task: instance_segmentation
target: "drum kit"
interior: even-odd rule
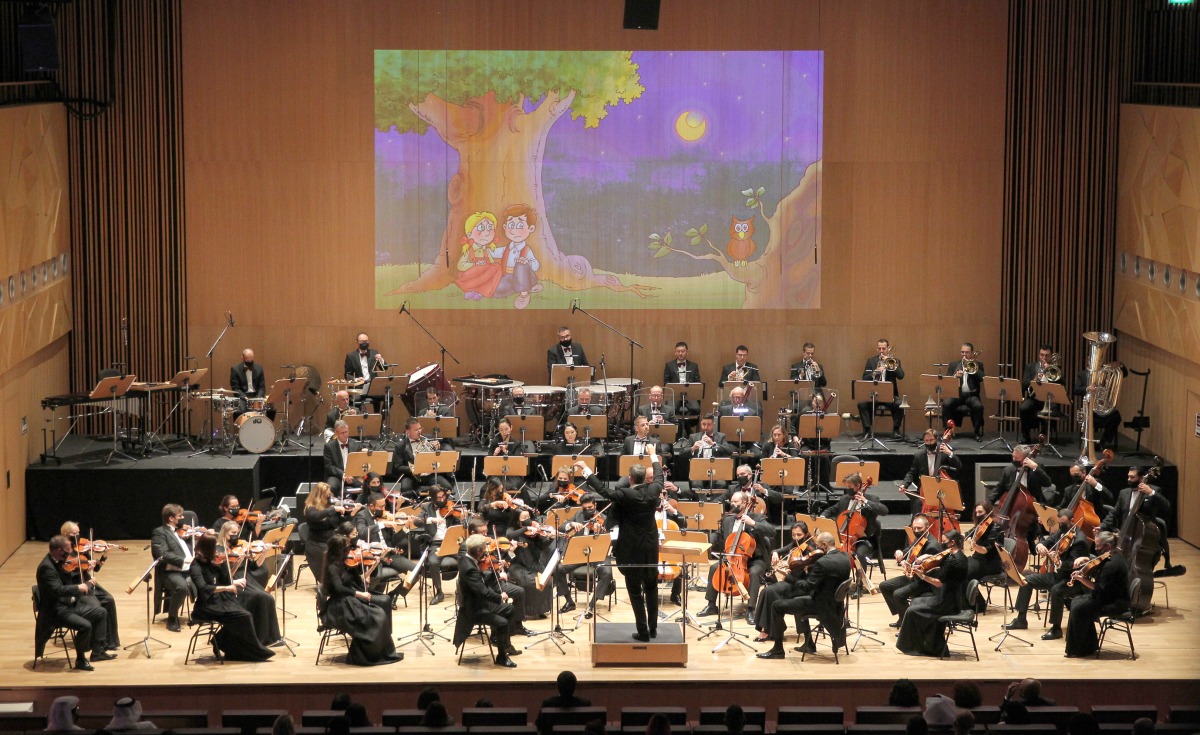
[[[267,416],[265,398],[260,397],[244,398],[232,390],[219,388],[194,394],[192,399],[203,401],[209,404],[213,412],[219,413],[221,418],[221,452],[228,450],[231,454],[235,442],[248,452],[259,454],[266,452],[275,444],[276,432],[274,424]]]

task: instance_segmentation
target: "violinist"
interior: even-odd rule
[[[351,639],[347,660],[349,664],[363,666],[390,664],[403,659],[403,653],[396,651],[392,635],[392,623],[389,600],[386,596],[373,594],[365,589],[357,566],[352,568],[346,564],[351,544],[345,536],[337,533],[328,539],[326,559],[322,562],[327,569],[318,597],[319,612],[323,623],[331,624],[348,633]]]
[[[802,521],[796,521],[790,530],[791,542],[778,550],[771,553],[770,563],[772,572],[768,574],[756,603],[754,615],[759,636],[755,639],[756,643],[770,641],[770,615],[763,612],[771,610],[775,600],[790,599],[798,595],[800,584],[807,575],[808,567],[792,566],[789,562],[792,558],[803,559],[818,547],[812,542],[807,524]],[[777,581],[773,570],[786,569],[786,575]]]
[[[192,614],[194,620],[219,622],[222,626],[213,639],[214,654],[224,654],[226,659],[238,661],[264,661],[274,656],[274,652],[262,645],[256,632],[252,614],[238,602],[237,596],[247,588],[248,582],[231,574],[232,566],[223,547],[218,550],[217,535],[214,531],[207,531],[196,540],[194,561],[189,570],[191,580],[197,591],[197,598]]]
[[[996,550],[997,545],[1003,546],[1004,532],[995,521],[995,509],[990,501],[982,501],[973,508],[974,527],[967,533],[973,543],[974,553],[967,557],[968,571],[968,579],[980,580],[984,577],[1004,573],[1003,562]]]
[[[599,453],[595,446],[582,440],[575,425],[570,422],[563,424],[561,431],[562,439],[553,445],[552,452],[557,455],[567,455],[572,456],[588,454],[597,456]]]
[[[318,585],[322,582],[325,566],[326,544],[336,531],[340,522],[347,516],[357,512],[359,505],[351,503],[345,504],[333,501],[331,484],[319,482],[313,485],[305,501],[304,516],[308,534],[304,550],[306,561]]]
[[[92,564],[90,571],[86,573],[91,582],[91,592],[100,606],[104,609],[108,617],[108,627],[106,639],[102,643],[104,650],[109,651],[119,650],[120,645],[115,598],[94,579],[107,560],[108,550],[101,552],[98,557],[90,548],[85,552],[77,552],[80,557],[90,560]],[[68,520],[63,523],[59,532],[79,548],[80,543],[87,544],[89,539],[81,538],[79,525],[75,522]]]
[[[1024,364],[1021,384],[1023,399],[1019,405],[1020,426],[1023,438],[1026,443],[1032,443],[1032,437],[1039,425],[1039,414],[1045,403],[1036,399],[1032,386],[1047,383],[1063,384],[1064,372],[1056,365],[1052,365],[1052,360],[1056,357],[1053,346],[1049,344],[1043,344],[1039,347],[1036,361]]]
[[[428,491],[436,486],[448,491],[453,487],[452,476],[454,469],[450,468],[448,473],[431,473],[418,475],[413,472],[417,453],[431,452],[442,449],[441,442],[422,436],[421,424],[417,418],[411,416],[405,421],[404,437],[397,443],[392,465],[397,468],[401,477],[399,488],[402,494],[411,499],[416,499],[420,493]]]
[[[673,406],[665,403],[664,389],[657,385],[650,388],[647,401],[638,408],[637,415],[646,418],[651,425],[671,424],[675,422],[675,410]]]
[[[964,425],[963,421],[967,416],[971,417],[975,441],[981,441],[984,433],[984,407],[981,401],[980,391],[985,373],[983,363],[975,358],[976,352],[973,343],[965,342],[960,345],[959,360],[948,365],[948,373],[958,379],[959,396],[948,398],[943,402],[942,411],[943,418],[952,419],[960,426]],[[964,362],[975,361],[975,369],[973,373],[964,372]]]
[[[842,606],[836,601],[836,593],[839,586],[851,577],[851,562],[849,556],[839,549],[836,537],[829,533],[820,533],[814,541],[815,546],[825,553],[810,567],[807,577],[793,588],[797,596],[777,600],[771,605],[769,631],[773,644],[771,649],[756,656],[761,659],[784,659],[783,639],[786,631],[786,615],[799,615],[799,625],[805,641],[803,645],[795,648],[797,652],[811,653],[816,651],[807,615],[815,615],[829,633],[833,648],[845,646],[845,624]]]
[[[947,653],[945,638],[945,623],[938,622],[941,616],[959,612],[963,609],[965,589],[968,581],[967,570],[967,561],[962,551],[963,535],[957,531],[949,530],[943,536],[943,552],[948,552],[937,567],[927,572],[920,565],[914,568],[914,576],[927,582],[932,588],[930,592],[914,598],[902,618],[896,646],[901,652],[910,655],[942,656]]]
[[[543,619],[547,617],[554,601],[548,585],[538,590],[537,578],[553,553],[555,537],[540,526],[535,526],[529,509],[521,509],[518,513],[518,522],[503,535],[509,540],[508,550],[501,549],[497,543],[493,543],[493,556],[502,563],[497,575],[501,584],[501,591],[507,592],[515,608],[514,632],[518,635],[531,635],[524,627],[525,619]],[[507,573],[502,566],[510,561]]]
[[[36,573],[39,602],[35,647],[41,653],[55,626],[63,626],[72,630],[76,654],[74,669],[92,671],[91,661],[103,661],[115,659],[115,655],[104,650],[108,634],[108,615],[91,592],[95,583],[80,581],[80,570],[69,572],[64,568],[73,553],[71,542],[65,536],[56,535],[49,542],[47,554],[39,564]]]
[[[409,546],[410,530],[414,530],[411,519],[407,521],[392,516],[386,512],[386,501],[383,495],[371,494],[365,500],[367,504],[352,516],[358,545],[384,549],[396,549]],[[389,583],[408,574],[417,565],[400,552],[388,553],[380,559],[371,575],[371,592],[383,594]],[[393,609],[397,609],[397,597],[406,595],[408,591],[403,584],[395,584],[387,595]]]
[[[487,525],[485,535],[492,536],[500,535],[510,528],[518,524],[518,513],[524,502],[513,498],[506,490],[503,480],[499,477],[488,477],[482,495],[479,511]]]
[[[577,487],[573,484],[572,469],[568,464],[558,468],[555,474],[554,484],[548,496],[554,500],[554,506],[578,507],[585,490]]]
[[[605,523],[606,517],[597,513],[597,504],[600,499],[595,493],[589,492],[582,497],[580,507],[571,518],[560,525],[558,532],[567,538],[582,535],[587,536],[608,533]],[[589,602],[586,617],[590,619],[594,613],[596,602],[609,594],[614,584],[611,565],[599,565],[605,559],[597,559],[591,564],[594,583],[592,596]],[[565,614],[575,610],[576,606],[572,599],[572,586],[573,573],[585,566],[581,564],[569,565],[559,564],[555,571],[558,596],[566,599],[558,611]]]
[[[637,416],[634,421],[634,433],[625,439],[623,450],[624,455],[646,456],[652,447],[656,453],[662,453],[663,447],[657,439],[649,435],[649,419],[644,416]]]
[[[584,477],[591,490],[611,501],[612,511],[620,520],[622,533],[615,545],[614,554],[618,567],[624,576],[635,620],[636,631],[632,638],[641,642],[647,642],[656,636],[658,617],[657,581],[658,577],[659,542],[654,514],[659,504],[662,469],[658,454],[651,453],[652,466],[648,469],[639,463],[631,466],[628,475],[630,483],[628,488],[606,488],[584,462],[576,462],[575,467]]]
[[[753,499],[739,490],[732,495],[730,503],[731,510],[723,517],[720,527],[712,539],[714,548],[719,549],[726,548],[728,539],[746,534],[753,538],[754,548],[752,558],[745,561],[749,571],[748,595],[750,601],[757,600],[763,577],[769,566],[772,541],[779,529],[769,521],[765,514],[753,512]],[[718,589],[713,583],[714,577],[723,562],[717,562],[710,566],[705,608],[698,612],[698,616],[718,615],[720,611],[717,606]],[[752,605],[746,612],[748,622],[754,626],[754,615]]]
[[[510,657],[520,652],[511,645],[511,638],[515,631],[516,610],[506,592],[496,590],[488,585],[487,578],[481,568],[481,564],[488,552],[490,542],[486,537],[471,535],[465,541],[462,548],[460,573],[458,583],[459,614],[452,642],[457,647],[463,644],[477,623],[487,625],[491,628],[491,638],[497,649],[496,665],[508,668],[517,667]]]
[[[1028,626],[1026,618],[1027,610],[1035,590],[1050,592],[1050,609],[1047,621],[1050,627],[1041,637],[1044,641],[1062,638],[1061,626],[1065,599],[1081,591],[1080,585],[1067,585],[1077,559],[1088,556],[1091,545],[1082,529],[1074,526],[1070,513],[1060,512],[1057,530],[1040,538],[1035,550],[1051,564],[1043,571],[1024,575],[1028,584],[1020,587],[1014,606],[1017,616],[1004,627],[1011,630],[1025,630]]]
[[[511,558],[515,552],[519,555],[522,541],[510,541],[507,553],[500,547],[505,543],[499,534],[490,535],[484,520],[478,516],[472,516],[467,520],[468,538],[473,536],[486,538],[489,543],[489,555],[497,562],[496,573],[486,570],[485,582],[491,589],[506,594],[514,607],[514,619],[513,634],[527,636],[538,635],[535,631],[530,630],[524,626],[525,614],[525,587],[515,583],[516,576],[510,574],[503,568],[506,564],[505,555]],[[463,567],[462,556],[465,552],[465,538],[464,544],[460,546],[459,557],[459,569]],[[514,570],[518,568],[514,559],[509,569]],[[487,562],[485,566],[492,567],[493,562]]]
[[[1158,525],[1160,529],[1160,546],[1164,567],[1154,573],[1154,577],[1178,576],[1187,571],[1183,565],[1171,565],[1166,529],[1165,518],[1169,516],[1171,509],[1170,501],[1163,495],[1159,487],[1145,482],[1147,471],[1144,467],[1134,466],[1129,468],[1127,475],[1127,487],[1121,489],[1111,510],[1101,523],[1101,529],[1118,532],[1122,529],[1139,493],[1143,498],[1138,513]]]
[[[937,433],[932,429],[926,429],[922,438],[923,446],[914,453],[911,466],[901,483],[902,487],[919,487],[920,477],[925,476],[939,477],[944,468],[953,478],[962,468],[962,463],[947,443],[942,443]],[[914,515],[920,513],[925,505],[923,500],[919,495],[911,498],[911,511]]]
[[[250,613],[259,642],[264,646],[271,647],[282,645],[280,630],[274,598],[265,589],[255,572],[260,565],[248,548],[248,542],[239,541],[238,534],[239,524],[232,521],[226,521],[215,527],[218,544],[223,546],[230,555],[230,567],[235,581],[244,581],[246,585],[235,593],[236,602]],[[234,559],[233,554],[239,555],[240,559]]]
[[[860,514],[865,521],[865,530],[861,537],[854,541],[853,552],[864,569],[868,567],[868,558],[872,552],[872,539],[876,539],[880,529],[879,518],[888,514],[888,509],[876,495],[865,492],[864,483],[861,473],[854,473],[845,477],[847,491],[839,501],[822,512],[823,517],[835,519],[851,517],[841,515],[852,511],[854,515]],[[845,546],[846,540],[842,538],[842,545]]]
[[[326,443],[323,450],[324,470],[326,481],[334,492],[342,493],[343,489],[357,488],[361,486],[361,479],[357,469],[347,467],[347,461],[350,454],[360,450],[360,442],[350,437],[348,423],[339,419],[334,425],[334,437]]]
[[[943,549],[936,537],[936,532],[931,531],[932,520],[924,514],[916,514],[910,523],[915,540],[904,549],[895,551],[895,559],[901,573],[880,583],[879,590],[890,611],[898,619],[889,626],[897,629],[905,612],[908,608],[913,598],[932,592],[932,587],[924,580],[914,575],[912,569],[913,563],[921,557],[936,554]]]
[[[445,599],[442,586],[442,573],[457,569],[458,564],[456,556],[440,557],[437,553],[449,524],[461,524],[464,520],[465,510],[451,500],[447,488],[437,486],[432,489],[430,499],[418,506],[419,517],[424,523],[424,533],[418,532],[415,553],[424,551],[423,545],[431,546],[425,563],[427,573],[433,585],[434,594],[430,602],[431,605],[441,604]]]
[[[1076,586],[1081,585],[1089,590],[1072,601],[1068,623],[1065,652],[1066,657],[1086,657],[1095,654],[1099,647],[1096,624],[1102,616],[1111,616],[1123,614],[1129,610],[1131,601],[1129,597],[1129,566],[1124,556],[1116,552],[1117,538],[1115,533],[1107,531],[1098,531],[1095,538],[1096,560],[1103,559],[1089,575],[1082,570],[1089,560],[1085,556],[1075,560],[1076,569],[1070,575]]]
[[[191,544],[177,533],[185,517],[183,508],[177,504],[166,504],[162,510],[163,525],[154,529],[151,534],[151,546],[153,558],[161,560],[156,569],[156,583],[169,594],[167,610],[168,614],[166,625],[168,631],[181,632],[178,614],[185,598],[194,592],[190,580],[190,569],[194,556]]]
[[[783,496],[779,491],[766,487],[755,480],[753,471],[748,464],[741,464],[736,469],[734,479],[729,482],[721,501],[726,510],[731,510],[731,502],[734,495],[739,492],[746,496],[746,500],[757,507],[768,509],[763,513],[770,518],[781,518]]]

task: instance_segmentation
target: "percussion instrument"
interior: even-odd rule
[[[247,397],[246,402],[249,412],[263,412],[266,407],[266,397]]]
[[[249,452],[257,454],[264,453],[272,447],[275,441],[275,426],[265,415],[259,412],[254,411],[244,413],[236,419],[236,433],[239,444]]]
[[[623,405],[628,405],[633,399],[635,392],[639,390],[643,384],[642,380],[637,378],[609,378],[606,382],[608,386],[619,386],[624,388]]]
[[[408,385],[403,394],[401,399],[411,415],[416,415],[415,402],[416,396],[423,393],[430,388],[435,388],[439,391],[450,391],[450,385],[446,378],[440,365],[436,363],[431,363],[418,368],[410,372]]]
[[[552,421],[556,423],[563,414],[565,395],[565,388],[561,387],[545,385],[529,386],[524,386],[526,404],[538,407],[538,413],[548,421]]]
[[[592,391],[592,403],[607,406],[607,415],[610,422],[619,421],[627,400],[627,392],[631,386],[621,385],[614,380],[610,380],[605,383],[594,383],[587,386]]]

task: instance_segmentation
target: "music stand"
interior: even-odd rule
[[[723,504],[715,501],[687,501],[681,500],[675,505],[680,514],[690,521],[695,519],[696,527],[687,530],[713,531],[719,529],[724,511]]]
[[[699,401],[703,399],[705,394],[705,384],[701,382],[692,382],[690,383],[668,383],[671,387],[676,396],[675,405],[677,422],[682,425],[685,432],[689,432],[701,416],[702,412],[699,407]],[[695,389],[700,394],[692,400],[696,405],[696,414],[692,415],[692,409],[688,404],[688,392]]]
[[[802,405],[811,405],[811,400],[814,394],[814,381],[801,379],[779,379],[775,381],[778,384],[789,384],[792,410],[795,415],[803,414]]]
[[[822,447],[825,435],[832,437],[839,436],[842,430],[841,423],[841,416],[835,413],[814,413],[810,414],[801,414],[798,426],[798,437],[803,440],[808,439],[816,439],[817,450],[805,450],[808,455],[824,455],[830,452]],[[815,479],[810,488],[813,493],[821,489],[828,496],[830,488],[821,481],[820,473],[823,463],[816,457],[811,464],[811,470]]]
[[[650,463],[650,455],[644,454],[642,455],[620,455],[618,462],[618,469],[619,477],[628,477],[630,469],[634,464],[641,464],[649,469]]]
[[[713,483],[717,481],[727,482],[732,480],[734,472],[734,459],[727,457],[722,458],[713,457],[709,458],[691,458],[689,465],[689,480],[693,488],[699,483],[707,482],[706,492],[710,494],[714,491]]]
[[[144,584],[145,588],[146,614],[146,630],[144,638],[140,641],[125,646],[123,650],[127,650],[143,647],[146,653],[147,659],[151,658],[150,642],[152,641],[166,648],[172,648],[171,644],[153,637],[151,633],[151,621],[153,617],[151,596],[152,590],[151,578],[154,570],[162,560],[162,557],[154,559],[142,574],[127,588],[126,593],[131,595],[138,586]]]
[[[373,376],[365,393],[361,396],[364,400],[368,398],[372,399],[372,403],[379,406],[379,412],[383,418],[383,422],[381,430],[382,447],[393,440],[394,433],[391,428],[390,410],[395,396],[401,395],[408,389],[410,377],[408,374],[397,375],[385,374],[378,374]]]
[[[895,399],[895,387],[890,381],[872,380],[860,380],[852,382],[852,399],[857,401],[860,392],[864,395],[869,395],[871,404],[870,413],[872,420],[871,430],[867,431],[864,422],[864,439],[854,450],[858,451],[876,444],[885,451],[894,451],[875,437],[874,424],[877,404],[892,404]],[[893,432],[897,431],[900,427],[893,427]]]
[[[806,477],[806,459],[796,457],[786,457],[784,458],[763,458],[760,462],[761,475],[760,480],[763,485],[780,487],[782,493],[782,488],[789,485],[801,487]],[[785,524],[780,523],[780,546],[785,545]],[[799,497],[785,495],[784,499]]]
[[[535,587],[540,591],[544,590],[547,584],[551,585],[550,598],[555,601],[550,607],[550,619],[551,625],[547,631],[536,633],[533,637],[538,638],[545,636],[545,640],[537,640],[525,646],[523,650],[527,650],[547,640],[553,644],[564,656],[566,652],[559,640],[564,640],[574,645],[574,641],[561,627],[561,614],[558,610],[557,601],[557,578],[555,572],[562,559],[562,550],[557,545],[541,571],[535,575]],[[551,517],[549,512],[547,518]]]
[[[660,545],[659,565],[674,564],[677,560],[681,568],[681,609],[675,621],[683,624],[683,634],[685,642],[687,628],[691,627],[700,632],[705,631],[696,624],[695,618],[688,611],[688,595],[690,584],[690,569],[697,566],[706,558],[711,548],[707,535],[700,530],[667,530],[663,532],[664,540]]]
[[[422,434],[430,435],[434,440],[451,439],[455,438],[459,436],[459,419],[455,417],[435,416],[437,417],[418,417],[421,426]]]
[[[581,626],[586,613],[591,610],[595,618],[599,616],[598,611],[592,609],[596,581],[593,565],[607,558],[612,545],[612,537],[610,533],[591,535],[577,535],[571,538],[563,552],[561,564],[571,566],[584,564],[586,579],[586,592],[588,600],[576,621],[575,629]]]
[[[414,456],[414,475],[421,476],[429,474],[448,474],[453,477],[457,468],[460,457],[460,452],[453,450],[438,450],[431,452],[417,452]]]
[[[806,514],[796,513],[794,518],[798,522],[803,522],[807,525],[810,535],[815,536],[821,533],[828,533],[835,538],[840,538],[840,533],[835,519],[828,518]]]
[[[677,433],[677,425],[673,423],[666,423],[662,424],[649,424],[649,436],[656,438],[661,443],[668,445],[672,445],[676,441]]]
[[[727,438],[736,435],[738,445],[743,446],[754,442],[756,438],[761,436],[761,428],[762,420],[760,416],[742,415],[744,416],[720,416],[720,431],[725,434]],[[752,437],[748,442],[745,437]],[[744,448],[741,454],[746,454]]]
[[[1050,422],[1057,419],[1053,414],[1053,405],[1068,405],[1072,402],[1067,396],[1064,385],[1045,382],[1039,384],[1035,382],[1031,384],[1036,399],[1044,402],[1044,408],[1038,412],[1038,418],[1043,424],[1043,435],[1050,437]],[[1060,458],[1064,457],[1051,442],[1047,441],[1046,446]]]
[[[116,400],[127,396],[131,386],[137,379],[136,375],[122,375],[102,378],[88,396],[92,401],[105,400],[111,401],[111,409],[113,416],[112,448],[105,460],[106,467],[113,457],[117,455],[135,462],[136,458],[119,451],[120,441],[120,423],[118,419],[118,414],[125,413],[117,409]]]
[[[1028,582],[1015,564],[1010,553],[1002,544],[995,544],[995,548],[1007,576],[1021,586],[1026,586]],[[1033,643],[1013,634],[1007,626],[1001,625],[1001,632],[990,637],[988,641],[994,641],[998,638],[997,644],[994,650],[999,651],[1006,641],[1011,638],[1029,647],[1033,648]],[[1010,609],[1012,605],[1010,586],[1005,582],[1004,587],[1005,609]]]
[[[355,470],[362,470],[361,474],[365,476],[368,472],[374,472],[382,477],[387,474],[388,467],[392,460],[392,452],[372,450],[349,452],[346,462],[346,471]]]
[[[926,507],[933,506],[938,507],[935,529],[944,529],[943,521],[953,510],[953,517],[957,520],[959,514],[965,507],[961,497],[960,489],[956,480],[926,475],[920,477],[920,494]]]
[[[545,423],[544,417],[540,415],[507,415],[507,419],[514,430],[519,431],[522,445],[527,441],[542,441],[545,437],[544,427]]]
[[[191,450],[195,451],[195,447],[191,442],[190,434],[191,428],[191,397],[190,393],[193,386],[199,387],[199,380],[208,373],[208,367],[181,370],[170,381],[181,389],[180,398],[184,416],[183,424],[185,432],[181,438],[177,438],[173,443],[177,443],[181,441]],[[181,406],[177,405],[167,417],[169,419],[171,414]]]
[[[840,462],[836,468],[834,482],[834,486],[845,489],[845,478],[849,475],[855,473],[861,473],[864,483],[869,477],[877,486],[880,474],[880,461],[860,461]]]
[[[351,434],[361,442],[365,441],[365,437],[378,437],[382,429],[382,414],[359,414],[350,416],[344,416],[340,419],[346,422]]]
[[[998,413],[989,417],[999,425],[999,436],[981,445],[980,449],[984,449],[994,443],[999,442],[1010,452],[1014,449],[1005,436],[1004,426],[1009,423],[1017,425],[1019,421],[1019,416],[1006,414],[1006,405],[1010,411],[1021,399],[1021,385],[1019,380],[1015,378],[1004,378],[996,376],[985,376],[983,380],[983,393],[985,398],[998,401]]]
[[[589,442],[593,439],[602,439],[607,438],[608,433],[607,415],[572,415],[568,417],[568,421],[574,424],[577,428],[582,437],[585,444]]]
[[[529,458],[524,456],[501,456],[491,455],[484,458],[484,475],[489,477],[498,476],[502,478],[505,486],[508,486],[507,477],[527,477],[529,473]]]
[[[574,365],[556,364],[551,366],[550,385],[557,387],[572,388],[579,383],[591,383],[594,371],[591,366],[583,365]]]
[[[557,529],[572,518],[578,509],[574,507],[560,507],[547,510],[544,517],[543,525],[550,525]]]
[[[919,390],[927,396],[934,396],[937,409],[937,415],[945,419],[943,407],[945,398],[959,398],[961,389],[961,379],[951,375],[944,375],[920,374],[919,379]],[[929,419],[928,426],[932,428],[934,418],[932,414],[926,417]]]
[[[283,406],[283,417],[281,423],[276,427],[278,450],[279,454],[286,450],[288,443],[302,448],[302,444],[291,438],[290,408],[294,402],[298,404],[303,400],[305,390],[307,386],[307,378],[292,377],[278,379],[272,385],[265,399],[265,403],[276,407]]]

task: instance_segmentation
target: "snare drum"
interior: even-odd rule
[[[266,407],[266,397],[247,397],[246,400],[248,411],[253,412],[263,412]]]
[[[542,385],[533,386],[527,385],[524,387],[526,403],[538,407],[538,413],[546,420],[548,427],[552,421],[556,425],[564,411],[565,388],[556,386]]]
[[[243,413],[235,421],[237,438],[240,445],[249,452],[259,454],[267,451],[273,446],[275,439],[275,425],[262,413],[256,411]]]

